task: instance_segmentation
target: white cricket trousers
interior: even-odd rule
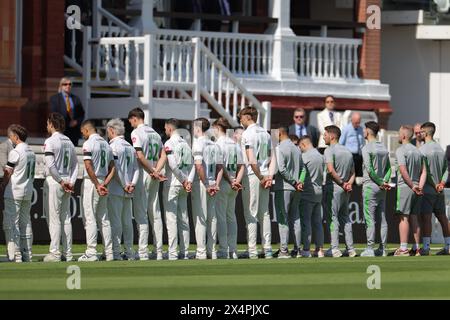
[[[70,194],[65,192],[59,183],[58,183],[50,176],[45,179],[43,192],[44,196],[44,203],[43,203],[45,215],[47,220],[51,240],[50,245],[50,253],[57,257],[61,258],[60,241],[62,244],[62,248],[63,254],[67,257],[72,256],[72,230],[70,210]]]
[[[217,228],[217,233],[219,245],[219,250],[218,254],[222,257],[228,257],[229,253],[237,252],[237,221],[235,211],[236,198],[238,193],[232,189],[230,184],[226,181],[222,180],[220,184],[220,190],[216,197],[217,197],[216,204]]]
[[[260,227],[261,242],[264,252],[272,250],[271,243],[271,222],[269,212],[269,199],[270,193],[269,189],[265,189],[260,185],[260,181],[253,173],[252,175],[244,176],[243,183],[242,199],[243,199],[244,216],[247,224],[247,231],[248,251],[250,256],[258,255],[257,248],[257,224],[259,221]]]
[[[87,248],[85,252],[87,256],[97,255],[97,249],[96,251],[98,230],[100,230],[103,240],[104,248],[106,256],[112,256],[112,248],[111,227],[107,209],[108,196],[100,196],[97,192],[95,186],[90,179],[84,179],[81,193],[82,211],[82,215],[84,226],[86,233],[86,240]],[[103,183],[104,179],[98,178],[99,183]]]
[[[123,241],[127,257],[134,257],[133,246],[133,234],[132,211],[132,198],[108,194],[108,213],[111,225],[112,245],[113,255],[115,259],[119,258],[121,251],[121,240],[123,234]]]
[[[196,253],[197,257],[203,257],[207,254],[216,254],[216,250],[215,246],[217,239],[217,232],[216,205],[215,207],[216,198],[209,195],[206,190],[207,190],[203,183],[199,181],[193,181],[192,192],[191,198],[192,202],[192,207],[193,221],[195,229],[195,235],[197,247]]]
[[[138,245],[139,243],[138,251],[139,255],[148,255],[149,220],[152,226],[153,242],[157,253],[163,253],[163,227],[159,202],[158,191],[159,193],[159,180],[152,179],[148,174],[144,173],[144,177],[139,179],[139,181],[135,189],[133,203],[134,215],[138,231]]]
[[[5,198],[4,201],[3,226],[5,236],[5,240],[7,248],[7,258],[11,261],[18,260],[31,261],[32,255],[32,248],[33,236],[30,216],[31,200],[17,200]]]
[[[163,194],[165,214],[165,218],[168,236],[168,249],[169,257],[174,259],[178,258],[177,246],[179,242],[179,249],[180,253],[183,257],[187,257],[188,255],[190,236],[189,220],[188,215],[187,200],[188,194],[182,186],[170,186],[170,182],[165,182],[164,185]]]

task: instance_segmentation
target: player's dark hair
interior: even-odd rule
[[[303,136],[299,139],[299,143],[303,143],[302,142],[307,140],[308,141],[311,143],[312,143],[312,140],[310,136],[309,135],[305,135]]]
[[[241,109],[238,115],[239,118],[241,118],[246,115],[249,115],[254,122],[256,122],[258,117],[258,112],[256,108],[252,106],[248,106],[250,107],[246,107],[242,109]]]
[[[297,135],[293,134],[292,134],[288,136],[290,137],[289,138],[294,144],[298,144],[299,143],[299,139]]]
[[[221,117],[214,121],[212,125],[218,127],[222,132],[226,132],[229,129],[231,129],[231,125],[229,124],[228,120],[223,117]]]
[[[279,133],[286,135],[288,135],[289,130],[288,129],[286,126],[278,126]]]
[[[375,136],[377,135],[380,129],[380,127],[378,123],[374,121],[370,121],[365,123],[365,127],[371,130]]]
[[[83,121],[81,125],[81,128],[83,128],[87,126],[88,127],[90,127],[96,131],[96,126],[94,121],[90,119],[86,119],[88,120]]]
[[[13,124],[9,126],[7,130],[8,135],[12,133],[13,134],[17,135],[22,142],[25,142],[28,136],[28,134],[27,129],[22,126],[17,124]]]
[[[240,130],[238,129],[243,130],[245,129],[241,126],[237,126],[232,129],[236,130]]]
[[[210,124],[207,118],[202,117],[194,120],[194,124],[198,124],[197,125],[200,123],[201,124],[201,128],[202,132],[206,132],[210,127]]]
[[[341,136],[341,132],[340,128],[334,125],[330,125],[330,126],[325,127],[325,131],[326,131],[330,134],[335,135],[337,140],[339,140],[340,136]]]
[[[434,136],[436,129],[436,127],[434,123],[430,122],[426,122],[421,125],[421,129],[425,129],[426,133],[432,136]]]
[[[129,119],[133,117],[144,120],[145,119],[145,115],[143,110],[141,108],[137,107],[138,108],[135,108],[130,111],[129,110],[128,119]]]
[[[65,128],[65,120],[63,116],[59,113],[57,113],[53,112],[55,113],[50,113],[47,119],[48,122],[53,126],[56,131],[60,132],[64,132]]]
[[[174,118],[170,118],[165,121],[165,124],[170,125],[176,129],[178,129],[180,125],[180,124],[179,120]]]

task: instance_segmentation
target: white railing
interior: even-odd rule
[[[358,67],[359,59],[358,48],[362,45],[362,40],[358,39],[328,38],[310,37],[292,37],[294,48],[294,69],[300,78],[344,79],[358,79]]]
[[[138,31],[132,27],[131,27],[102,7],[101,6],[101,1],[99,1],[99,7],[97,7],[97,18],[99,22],[99,37],[122,37],[133,36],[137,35]]]
[[[233,73],[238,75],[253,76],[267,76],[271,74],[272,68],[273,40],[273,36],[269,35],[246,34],[240,33],[199,32],[176,30],[171,30],[159,29],[157,32],[157,38],[161,40],[178,41],[188,41],[198,37],[204,44],[221,62],[225,66]]]
[[[237,116],[240,110],[246,106],[254,106],[260,113],[259,123],[268,129],[270,125],[270,106],[262,104],[250,93],[224,64],[207,48],[199,38],[195,38],[190,41],[176,41],[158,40],[152,35],[141,37],[103,38],[90,40],[85,38],[88,44],[83,58],[86,63],[93,66],[93,73],[85,66],[84,71],[84,83],[88,85],[85,89],[86,95],[84,100],[88,103],[93,87],[118,87],[132,90],[130,94],[137,98],[142,91],[142,99],[146,104],[150,104],[153,98],[168,98],[182,100],[190,100],[196,103],[193,118],[199,117],[202,98],[209,102],[216,112],[227,119],[234,126],[238,126]],[[91,52],[98,53],[92,59]]]

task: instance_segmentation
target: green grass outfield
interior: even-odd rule
[[[125,261],[82,263],[75,262],[49,263],[0,263],[0,299],[203,299],[371,299],[450,299],[450,256],[430,256],[424,257],[329,258],[253,260],[243,259],[236,260],[176,261]],[[67,290],[66,283],[68,276],[66,268],[71,265],[79,265],[81,272],[81,290]],[[371,265],[378,265],[381,271],[381,290],[368,290],[367,285],[368,274],[366,269]],[[34,246],[34,254],[45,253],[49,246]],[[82,252],[83,246],[76,245],[73,252]],[[5,247],[0,245],[0,252],[5,252]]]

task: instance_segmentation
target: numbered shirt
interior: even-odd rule
[[[34,153],[26,143],[20,143],[12,150],[9,153],[6,167],[14,171],[9,182],[5,189],[4,198],[19,200],[31,200],[33,191],[33,186],[35,170],[36,157]]]
[[[407,172],[411,179],[415,183],[419,182],[422,171],[423,158],[418,148],[409,143],[407,144],[402,144],[396,151],[397,164],[398,166],[402,165],[406,166]],[[398,186],[402,186],[406,185],[401,174],[398,169]]]
[[[136,152],[132,145],[120,136],[113,139],[109,142],[112,152],[116,170],[115,175],[109,186],[109,191],[112,195],[128,197],[132,197],[133,196],[123,191],[126,186],[131,184],[136,185],[139,177],[139,167],[137,161]]]
[[[142,151],[145,157],[150,163],[152,167],[155,167],[157,162],[160,157],[162,146],[162,141],[160,135],[153,129],[147,125],[141,123],[137,128],[132,131],[131,136],[132,142],[134,147],[136,151]]]
[[[256,160],[256,164],[257,164],[262,175],[269,175],[269,168],[273,147],[270,135],[269,135],[265,129],[256,124],[252,124],[243,132],[242,137],[242,148],[246,151],[243,151],[245,161],[247,164],[247,169],[248,175],[254,174],[254,173],[249,163],[249,159],[247,157],[246,150],[251,149],[253,150]]]
[[[216,143],[220,150],[222,155],[222,161],[224,166],[224,170],[226,170],[228,175],[231,179],[235,179],[237,172],[237,166],[244,163],[243,160],[242,150],[240,146],[234,140],[226,136],[222,136],[218,138]]]
[[[434,141],[430,141],[421,146],[419,150],[422,154],[424,158],[425,166],[426,164],[427,176],[426,183],[424,187],[424,193],[431,194],[436,194],[435,186],[441,182],[445,182],[448,177],[448,172],[447,161],[444,150],[442,148],[438,143]]]
[[[70,180],[73,184],[76,179],[77,172],[75,173],[76,170],[78,170],[75,148],[73,144],[70,139],[66,136],[58,132],[54,132],[52,136],[45,141],[44,146],[45,162],[46,166],[46,170],[45,172],[46,176],[50,176],[50,166],[53,164],[47,161],[47,156],[53,156],[54,160],[54,165],[59,175],[63,178],[71,177],[75,177],[75,179]]]
[[[182,186],[182,183],[187,180],[190,173],[192,169],[193,164],[193,160],[191,148],[188,144],[181,136],[177,134],[173,134],[170,138],[164,145],[165,151],[167,155],[168,159],[166,166],[166,171],[167,183],[172,186]]]
[[[338,144],[330,145],[324,152],[325,160],[326,164],[330,163],[332,164],[337,174],[344,182],[349,180],[351,176],[354,169],[353,155],[351,153],[346,147],[337,143]],[[337,185],[334,181],[332,177],[331,173],[327,172],[326,184],[329,185],[333,184]]]
[[[211,184],[215,183],[216,177],[216,164],[223,164],[221,152],[219,147],[213,142],[205,136],[194,139],[193,147],[193,151],[194,163],[202,163],[205,172],[206,180]],[[196,175],[196,179],[198,179],[198,175]]]
[[[100,177],[104,178],[108,175],[109,164],[113,159],[112,151],[109,145],[100,135],[96,134],[92,134],[83,144],[83,160],[91,160],[96,177]],[[87,171],[85,170],[84,178],[89,178]]]

